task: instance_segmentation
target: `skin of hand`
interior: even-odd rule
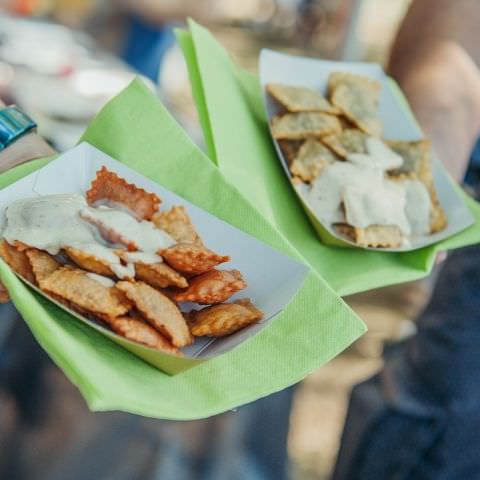
[[[476,0],[414,0],[399,30],[393,46],[388,69],[390,74],[395,78],[406,95],[417,118],[426,135],[432,142],[433,148],[452,176],[459,182],[463,180],[472,149],[480,132],[480,75],[478,67],[480,60],[480,46],[478,32],[480,21],[480,2]]]
[[[1,173],[18,164],[31,159],[52,155],[56,152],[40,137],[36,133],[32,132],[24,135],[17,140],[10,146],[0,152],[0,173]],[[0,303],[6,303],[10,300],[7,290],[0,281]],[[0,99],[0,110],[6,106]]]
[[[405,94],[425,134],[432,142],[432,147],[449,172],[456,181],[462,182],[468,165],[471,152],[480,132],[480,76],[478,68],[480,64],[480,47],[477,31],[480,20],[480,2],[476,0],[414,0],[399,30],[392,49],[388,71],[397,81]],[[436,257],[437,265],[446,259],[448,253],[442,252]]]

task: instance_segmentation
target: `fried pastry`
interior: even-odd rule
[[[16,240],[10,244],[14,247],[15,247],[15,249],[21,252],[22,252],[32,247],[23,242]]]
[[[331,73],[328,79],[328,95],[330,98],[336,88],[341,85],[346,85],[350,87],[357,88],[374,93],[378,96],[381,89],[381,84],[377,81],[363,75],[354,74],[350,72],[344,72],[339,71]]]
[[[138,220],[150,220],[158,208],[161,201],[158,196],[152,193],[148,193],[143,189],[129,183],[114,173],[109,171],[104,165],[97,173],[96,177],[93,181],[90,188],[86,193],[87,201],[89,205],[93,205],[100,201],[105,201],[125,206],[131,212],[136,216]]]
[[[222,256],[212,251],[201,245],[193,244],[178,244],[158,252],[170,266],[176,270],[188,275],[199,275],[208,271],[220,264],[230,260],[230,256]]]
[[[128,312],[131,308],[131,304],[126,298],[124,294],[115,287],[107,287],[95,280],[89,277],[87,272],[82,270],[69,267],[61,267],[45,278],[40,280],[39,285],[43,291],[61,298],[89,312],[96,314],[102,314],[111,317],[121,316]]]
[[[124,293],[134,304],[136,308],[149,323],[157,330],[171,340],[172,344],[177,347],[183,347],[192,343],[193,340],[191,336],[184,318],[175,303],[162,293],[147,284],[143,282],[130,282],[122,281],[117,283],[116,287]]]
[[[401,156],[404,160],[402,166],[389,172],[391,176],[398,177],[407,176],[405,177],[416,178],[421,181],[429,188],[433,185],[433,178],[430,165],[431,159],[431,154],[430,143],[427,139],[422,139],[417,141],[395,141],[387,140],[385,143],[395,152]]]
[[[233,295],[247,286],[241,274],[238,270],[223,271],[219,270],[212,270],[192,279],[187,289],[179,292],[175,292],[172,296],[175,301],[194,302],[201,304],[216,304],[224,302]]]
[[[447,228],[448,221],[444,211],[439,202],[437,193],[435,188],[431,165],[431,148],[430,143],[427,139],[423,139],[416,141],[385,141],[388,146],[402,157],[404,161],[402,166],[389,172],[392,177],[400,178],[405,177],[420,180],[426,187],[430,195],[432,205],[430,230],[432,234]]]
[[[52,256],[46,252],[41,250],[35,249],[31,249],[24,251],[29,261],[37,284],[39,284],[50,275],[61,267],[61,264]]]
[[[198,311],[193,310],[189,313],[191,333],[195,336],[208,336],[217,337],[226,336],[261,320],[264,314],[248,299],[242,299],[228,304],[221,304],[208,307]]]
[[[324,167],[338,160],[338,157],[330,150],[319,141],[314,139],[307,139],[300,149],[297,156],[291,164],[290,167],[291,174],[295,177],[299,177],[303,182],[312,182],[320,173]]]
[[[152,218],[152,222],[159,228],[166,232],[178,243],[187,243],[203,245],[203,243],[184,207],[182,206],[174,206],[168,210],[156,213]]]
[[[334,227],[338,233],[346,236],[359,246],[377,248],[397,248],[402,246],[402,234],[400,228],[394,225],[374,225],[363,228],[354,227],[348,224],[336,224]]]
[[[301,147],[304,143],[304,140],[278,140],[278,143],[283,154],[287,161],[288,165],[291,165],[298,153]]]
[[[117,255],[126,262],[130,262],[133,261],[135,269],[135,278],[143,281],[154,287],[161,289],[171,287],[185,288],[189,285],[185,277],[180,274],[163,262],[161,256],[158,263],[148,263],[141,260],[141,258],[136,258],[130,253],[122,251],[117,251]]]
[[[359,85],[355,86],[350,86],[346,84],[339,84],[333,91],[331,98],[332,103],[340,109],[345,117],[346,117],[360,129],[369,135],[379,137],[382,132],[382,124],[377,114],[378,106],[378,96],[375,91],[368,89],[362,89]]]
[[[169,340],[156,330],[139,318],[134,316],[124,316],[111,318],[103,315],[101,318],[112,330],[112,331],[129,340],[146,346],[169,354],[180,355],[181,353]]]
[[[88,271],[104,276],[114,276],[114,274],[110,267],[109,262],[92,254],[78,249],[73,247],[65,247],[64,250],[68,257],[76,264],[81,268]]]
[[[292,140],[305,139],[311,137],[321,137],[328,134],[337,133],[341,132],[341,124],[337,117],[329,114],[318,112],[300,112],[298,113],[288,113],[284,115],[273,117],[271,126],[273,136],[277,139],[287,139]]]
[[[327,135],[321,139],[322,142],[341,158],[346,159],[349,154],[354,153],[358,153],[363,154],[367,153],[366,144],[365,142],[368,137],[365,133],[360,130],[352,128],[348,128],[337,134]]]
[[[339,113],[339,110],[332,105],[330,103],[321,93],[309,88],[270,83],[271,84],[267,84],[266,88],[270,95],[280,104],[290,112],[322,112],[334,114]]]
[[[157,288],[164,288],[173,287],[184,288],[188,286],[186,278],[164,263],[154,264],[146,264],[139,262],[135,263],[136,278],[145,282]]]
[[[31,267],[30,262],[24,250],[21,251],[16,248],[8,243],[7,241],[3,240],[0,244],[0,257],[11,267],[13,271],[31,283],[35,283],[35,277]]]

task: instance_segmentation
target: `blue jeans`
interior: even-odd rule
[[[453,253],[442,269],[431,300],[417,322],[419,333],[385,352],[385,366],[380,373],[353,389],[341,445],[333,480],[474,480],[480,477],[480,246],[473,246]]]

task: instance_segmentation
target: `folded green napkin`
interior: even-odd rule
[[[175,376],[169,376],[149,365],[74,318],[28,288],[0,260],[0,278],[8,289],[13,301],[41,345],[83,394],[91,410],[120,410],[165,419],[191,419],[207,417],[252,401],[295,383],[339,353],[365,331],[364,325],[344,303],[316,273],[310,272],[301,290],[284,311],[256,336],[232,351]],[[223,175],[219,170],[190,140],[157,99],[140,81],[136,80],[102,110],[89,127],[82,139],[174,192],[287,254],[299,257],[297,253]],[[0,176],[0,189],[43,166],[49,160],[39,160],[21,166]]]
[[[263,215],[302,255],[305,261],[317,272],[341,295],[345,295],[420,278],[430,273],[437,252],[456,248],[480,242],[480,206],[464,193],[460,193],[476,218],[476,224],[459,234],[435,245],[408,253],[389,253],[329,247],[320,242],[286,176],[276,155],[270,136],[259,82],[257,77],[237,67],[209,32],[194,22],[189,21],[190,32],[177,31],[177,36],[187,62],[192,88],[204,134],[209,156],[225,175]]]

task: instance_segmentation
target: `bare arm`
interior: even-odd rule
[[[0,174],[24,162],[38,158],[53,155],[55,152],[40,136],[33,132],[31,132],[22,136],[12,144],[6,148],[0,151]],[[0,110],[6,107],[6,106],[0,98]]]
[[[480,0],[414,0],[412,5],[399,31],[393,47],[388,70],[399,83],[406,95],[427,137],[431,139],[435,150],[452,175],[459,181],[463,179],[473,145],[480,133],[480,73],[478,67],[480,63]]]
[[[2,173],[17,165],[33,159],[54,154],[55,152],[40,136],[33,132],[25,134],[5,149],[0,151],[0,173]],[[5,303],[9,301],[9,296],[7,291],[3,284],[0,281],[0,304]],[[5,104],[0,100],[0,109],[4,108]]]

